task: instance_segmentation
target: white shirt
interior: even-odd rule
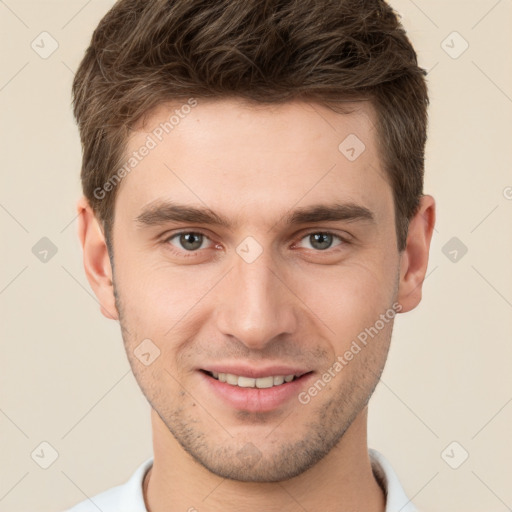
[[[112,488],[80,503],[64,512],[101,512],[146,512],[143,494],[143,481],[146,473],[151,467],[153,463],[153,456],[144,462],[135,472],[126,483]],[[369,449],[369,453],[373,472],[386,494],[386,507],[385,512],[418,512],[417,509],[407,497],[400,483],[396,474],[384,456],[374,449]]]

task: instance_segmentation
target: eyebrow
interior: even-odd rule
[[[229,229],[236,227],[231,221],[206,207],[194,207],[169,201],[157,201],[147,205],[135,219],[136,223],[142,226],[158,226],[170,222],[182,222],[202,224],[223,227]],[[304,207],[300,207],[286,214],[278,223],[288,226],[309,223],[317,223],[330,221],[363,222],[376,223],[375,215],[371,210],[364,206],[351,202],[346,203],[320,204]]]

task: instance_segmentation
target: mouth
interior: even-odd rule
[[[218,372],[211,370],[199,369],[198,373],[202,378],[202,383],[205,394],[212,403],[222,403],[231,409],[259,413],[265,413],[278,410],[284,407],[293,407],[293,399],[296,398],[298,403],[298,394],[315,379],[315,371],[303,373],[284,375],[280,374],[263,376],[255,377]],[[281,370],[275,368],[276,373]]]
[[[256,378],[226,373],[215,372],[204,370],[200,370],[201,372],[218,381],[235,387],[265,389],[284,386],[289,383],[299,380],[312,373],[312,371],[296,375],[292,374],[288,375],[276,375]]]

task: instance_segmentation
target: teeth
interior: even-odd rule
[[[268,388],[290,382],[295,379],[295,375],[279,376],[270,376],[258,378],[253,378],[242,376],[237,376],[233,374],[225,373],[211,372],[214,378],[218,379],[221,382],[225,382],[232,385],[247,388]]]
[[[233,376],[236,380],[236,384],[240,387],[255,387],[256,382],[256,378],[251,378],[240,376],[239,377]]]
[[[272,376],[267,376],[269,377],[264,377],[255,379],[255,386],[258,388],[269,388],[274,386],[274,377]],[[239,386],[240,384],[240,377],[239,379]]]
[[[238,385],[238,378],[236,375],[230,374],[226,374],[226,381],[228,384],[237,385]]]

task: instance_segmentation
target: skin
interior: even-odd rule
[[[135,376],[152,409],[154,463],[144,482],[145,503],[151,512],[196,510],[213,512],[306,510],[383,512],[386,498],[372,473],[367,444],[367,405],[385,364],[392,333],[393,319],[307,404],[303,404],[295,397],[271,412],[253,413],[229,407],[208,389],[196,369],[211,363],[246,362],[254,366],[282,363],[308,368],[320,377],[349,348],[353,340],[396,303],[407,313],[419,304],[435,218],[435,199],[423,195],[419,210],[410,223],[406,251],[398,253],[392,194],[376,148],[375,114],[369,102],[356,103],[351,114],[340,114],[318,104],[296,101],[278,105],[251,105],[236,99],[198,100],[198,104],[119,184],[113,228],[113,271],[101,226],[85,198],[78,200],[79,234],[83,248],[85,272],[106,316],[120,321],[128,358]],[[206,206],[234,224],[230,228],[181,221],[148,226],[135,221],[145,207],[159,198],[198,207]],[[373,211],[375,221],[329,221],[287,226],[281,220],[296,208],[335,202],[354,202]],[[154,128],[169,117],[177,105],[162,105],[147,115],[146,124],[137,126],[128,144],[128,153],[140,147]],[[337,148],[349,134],[355,134],[367,147],[355,161],[349,161]],[[134,354],[136,347],[148,337],[160,349],[160,356],[146,367]],[[263,253],[250,264],[235,251],[248,235],[260,244]],[[198,250],[193,244],[172,235],[181,230],[205,235]],[[331,245],[326,249],[308,235],[327,231],[334,234]],[[252,450],[248,459],[238,455],[249,446]]]

